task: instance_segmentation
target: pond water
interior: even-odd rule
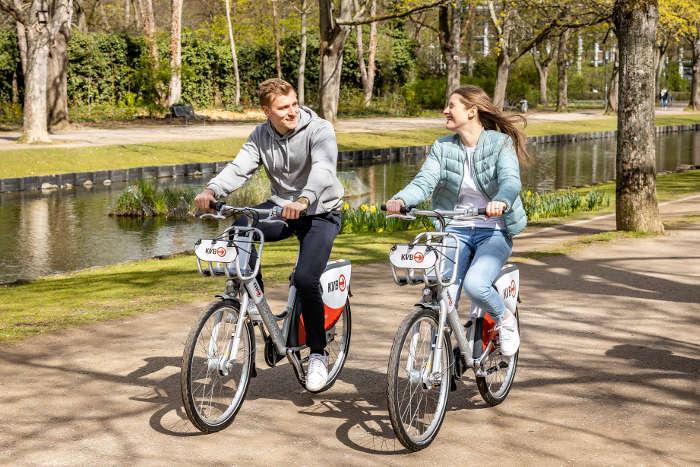
[[[215,224],[192,221],[174,221],[115,218],[108,215],[119,194],[126,188],[126,184],[114,184],[108,187],[78,188],[73,191],[1,193],[0,201],[0,283],[137,259],[176,253],[191,249],[196,239],[213,235],[223,228]],[[529,146],[537,161],[522,170],[524,188],[539,192],[568,187],[593,184],[613,179],[615,170],[615,138],[571,143],[545,144]],[[420,168],[423,158],[407,158],[403,161],[342,168],[342,172],[354,172],[369,190],[366,194],[348,200],[353,206],[365,202],[380,204],[406,184]],[[657,142],[657,170],[673,170],[681,164],[700,164],[700,131],[659,135]],[[206,178],[159,181],[164,185],[187,185],[198,189],[206,183]],[[235,194],[229,201],[236,204]]]

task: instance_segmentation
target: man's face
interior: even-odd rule
[[[281,134],[285,134],[293,130],[297,127],[299,119],[299,106],[296,92],[292,90],[288,95],[276,95],[273,99],[269,106],[262,107],[265,114],[270,120],[277,132]]]

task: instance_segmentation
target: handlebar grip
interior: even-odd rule
[[[210,201],[209,206],[209,208],[214,210],[218,212],[225,204],[224,202],[220,201]]]
[[[411,210],[414,207],[410,207],[402,206],[400,209],[400,213],[404,215],[409,214]],[[385,204],[383,204],[380,206],[380,210],[385,211],[387,211],[387,208]]]

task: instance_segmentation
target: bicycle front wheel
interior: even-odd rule
[[[512,386],[516,371],[518,360],[518,352],[509,357],[501,355],[500,350],[497,346],[486,359],[480,373],[476,378],[477,387],[484,401],[491,406],[496,406],[505,400]],[[481,333],[481,327],[483,324],[483,319],[477,320],[476,335],[480,337],[475,344],[477,346],[482,346]],[[517,306],[515,313],[517,325],[519,330],[519,320]]]
[[[412,451],[417,451],[426,447],[435,439],[444,419],[449,392],[451,356],[449,338],[443,331],[442,336],[442,349],[440,355],[440,368],[434,371],[433,366],[433,354],[438,338],[438,313],[432,310],[420,309],[405,319],[396,333],[389,360],[387,393],[389,414],[394,431],[401,444]]]
[[[203,432],[216,432],[226,427],[232,423],[245,398],[249,382],[254,356],[254,347],[253,332],[250,322],[245,322],[236,348],[231,347],[239,317],[239,303],[231,300],[222,300],[214,303],[202,314],[190,333],[184,348],[181,369],[181,395],[187,416],[196,428]]]

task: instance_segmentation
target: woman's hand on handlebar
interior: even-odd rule
[[[196,195],[194,202],[197,209],[202,212],[211,212],[210,204],[217,202],[216,201],[215,193],[210,188],[206,188]]]
[[[403,200],[399,199],[390,199],[385,203],[386,209],[387,212],[393,214],[397,214],[401,213],[401,209],[405,206]]]
[[[486,215],[489,217],[497,217],[502,215],[506,207],[506,204],[500,201],[492,201],[487,204],[486,209]]]

